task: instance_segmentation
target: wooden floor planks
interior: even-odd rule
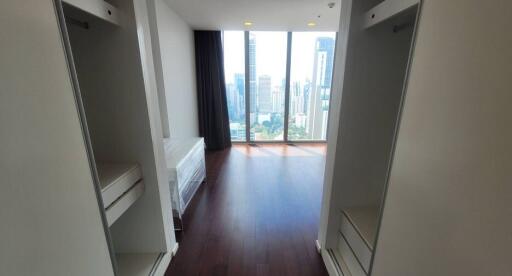
[[[207,183],[200,188],[188,208],[184,217],[185,231],[177,236],[181,247],[168,268],[166,275],[187,276],[246,276],[310,276],[328,275],[320,256],[316,251],[315,242],[317,236],[325,159],[325,144],[302,144],[295,146],[280,144],[266,144],[255,147],[246,145],[235,145],[229,150],[207,153]]]

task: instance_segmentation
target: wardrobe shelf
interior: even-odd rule
[[[142,173],[139,164],[119,163],[106,163],[98,162],[97,167],[104,206],[107,208],[116,200],[142,178]]]
[[[359,259],[344,236],[340,233],[338,237],[336,248],[336,252],[339,259],[338,260],[341,267],[343,263],[342,270],[348,270],[347,274],[353,276],[367,276],[367,273],[363,267],[365,267],[361,263]]]
[[[347,259],[347,263],[356,263],[360,265],[353,265],[351,271],[360,271],[359,266],[367,273],[369,269],[374,246],[374,241],[376,234],[379,214],[378,212],[379,208],[376,206],[365,206],[361,207],[346,208],[341,212],[340,235],[338,243],[338,250],[344,254]],[[352,259],[357,259],[358,262],[348,261]],[[350,251],[346,249],[350,247]]]
[[[102,197],[106,212],[106,215],[109,226],[113,224],[144,192],[144,185],[142,181],[142,174],[140,166],[137,164],[119,163],[100,163],[97,164],[97,169],[101,187]]]
[[[95,16],[116,25],[120,25],[121,11],[114,6],[103,0],[64,0],[62,1],[74,7],[87,13]]]
[[[418,4],[420,0],[385,0],[373,8],[366,12],[363,16],[363,27],[368,28],[387,20],[409,9]]]
[[[355,228],[356,230],[361,236],[368,247],[373,251],[373,245],[377,230],[379,214],[379,210],[378,206],[362,206],[358,207],[345,208],[342,212],[345,216]]]

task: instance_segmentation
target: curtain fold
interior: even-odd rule
[[[231,143],[225,81],[224,72],[222,39],[220,31],[194,31],[195,45],[196,74],[197,88],[199,127],[200,134],[205,140],[206,146],[208,150],[217,150],[224,149],[231,146]]]

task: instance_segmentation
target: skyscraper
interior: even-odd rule
[[[253,113],[257,112],[257,89],[256,66],[256,39],[254,35],[250,33],[248,49],[249,55],[249,85],[250,91],[249,89],[250,99],[250,112]]]
[[[309,96],[311,93],[311,87],[312,85],[310,80],[308,79],[306,79],[306,81],[303,87],[303,91],[302,95],[303,99],[302,104],[303,102],[303,113],[309,113],[309,107],[308,109],[309,101]]]
[[[331,86],[334,54],[334,38],[320,37],[316,39],[313,69],[313,79],[311,85],[312,90],[309,96],[309,106],[308,113],[309,121],[307,126],[307,130],[311,139],[319,140],[326,138],[327,116],[326,106],[328,105],[328,97],[325,95],[329,95]]]
[[[236,120],[238,120],[241,122],[245,121],[244,116],[245,118],[245,78],[244,74],[240,73],[235,73],[234,78],[235,86],[238,93],[238,97],[239,101],[238,100],[235,113],[236,115]]]
[[[270,113],[273,111],[272,100],[271,81],[271,77],[268,75],[261,75],[258,79],[258,113]]]
[[[290,109],[289,113],[290,117],[294,117],[297,114],[304,114],[306,110],[305,99],[304,94],[307,87],[303,87],[303,85],[299,82],[294,82],[292,86],[291,84],[290,91]]]
[[[228,114],[230,118],[232,118],[236,116],[237,96],[236,88],[235,88],[234,84],[230,83],[229,82],[226,86],[226,91],[228,110]]]

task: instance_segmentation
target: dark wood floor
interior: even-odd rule
[[[313,275],[318,276],[327,275],[324,265],[315,247],[319,218],[325,154],[325,146],[321,144],[302,144],[297,146],[279,145],[260,145],[256,147],[245,145],[234,145],[232,149],[207,154],[207,183],[200,188],[187,210],[184,219],[185,232],[178,237],[179,243],[178,253],[173,259],[165,275],[181,276],[204,275],[229,275],[238,276],[247,275],[264,276],[268,275],[285,276]]]

